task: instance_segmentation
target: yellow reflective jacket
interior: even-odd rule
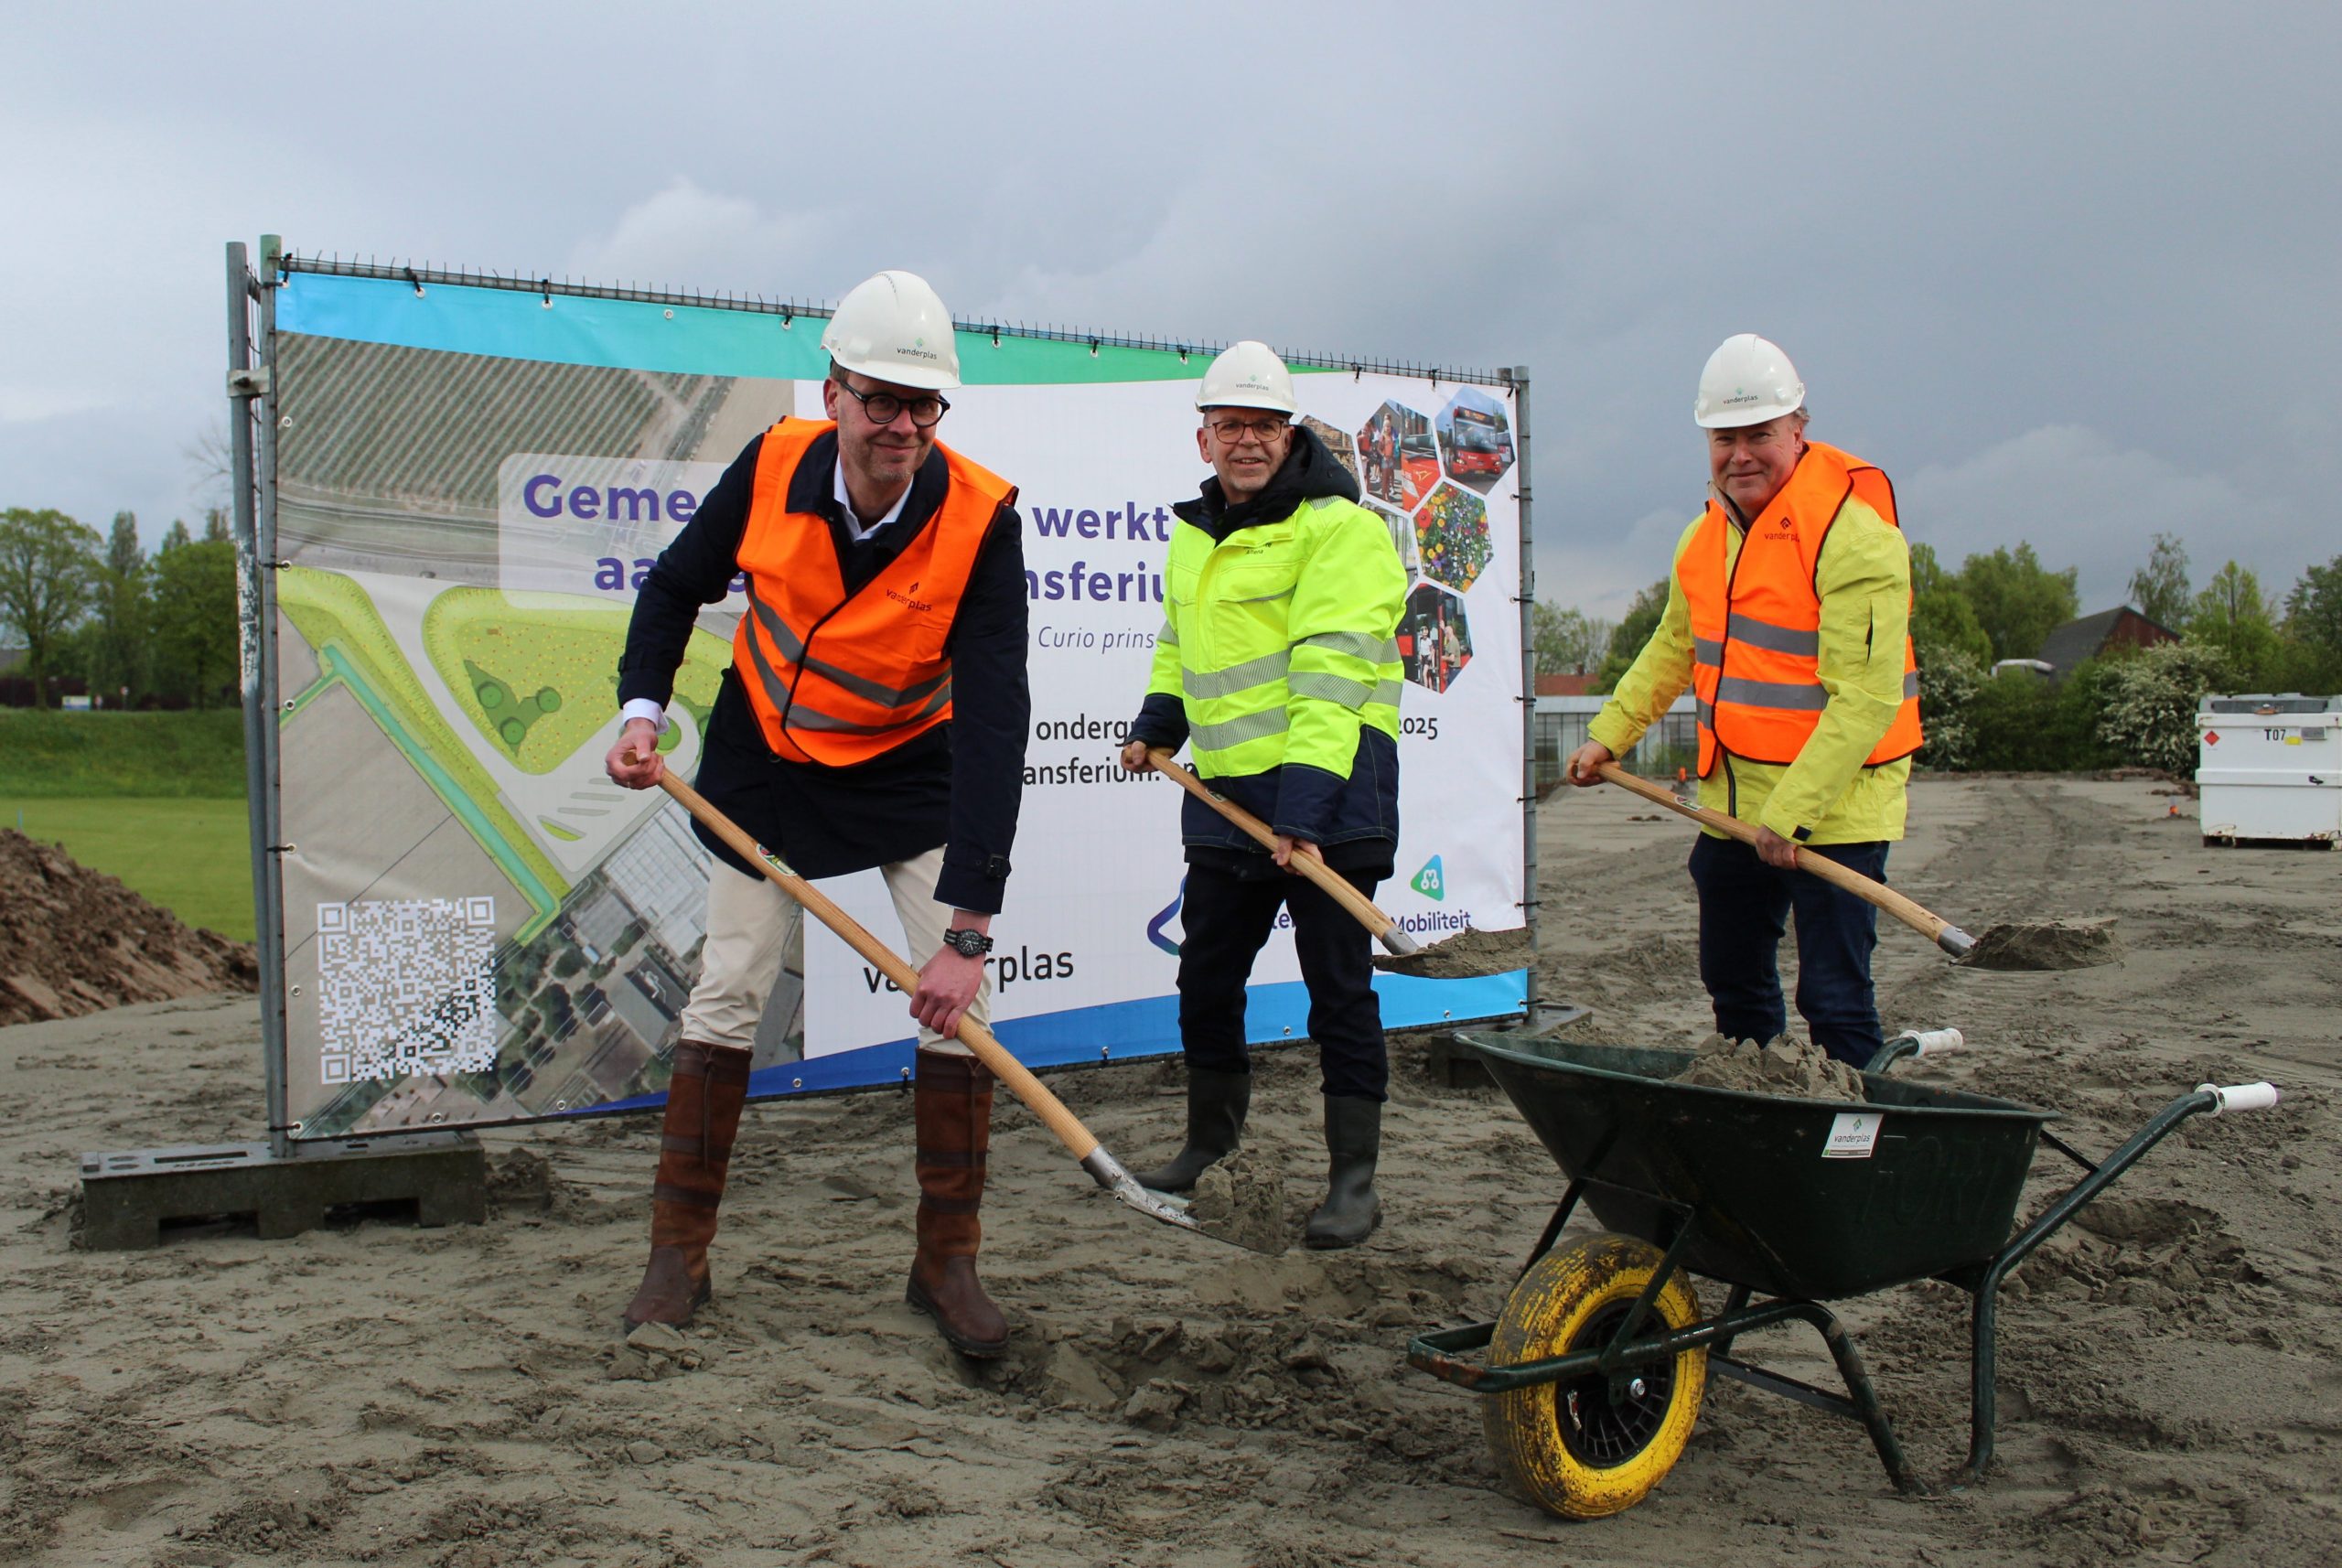
[[[1408,584],[1388,526],[1379,515],[1357,504],[1355,484],[1312,434],[1302,430],[1286,470],[1260,504],[1225,512],[1214,506],[1182,503],[1166,566],[1166,617],[1155,650],[1145,702],[1133,734],[1154,744],[1187,743],[1197,772],[1279,831],[1322,844],[1397,836],[1397,735],[1403,673],[1395,639]],[[1187,840],[1253,847],[1223,821],[1187,812]]]
[[[1701,804],[1804,843],[1821,844],[1900,840],[1905,832],[1909,758],[1867,768],[1863,765],[1894,721],[1904,701],[1904,652],[1911,590],[1907,545],[1901,532],[1862,502],[1849,499],[1835,519],[1817,564],[1815,583],[1821,603],[1818,677],[1828,696],[1819,724],[1791,764],[1769,765],[1726,755],[1700,787]],[[1688,607],[1678,574],[1671,565],[1668,600],[1659,628],[1588,729],[1589,736],[1622,757],[1691,684],[1695,650]],[[1743,533],[1735,523],[1726,542],[1726,572],[1736,559]],[[1680,536],[1673,558],[1678,562],[1702,524],[1696,518]]]

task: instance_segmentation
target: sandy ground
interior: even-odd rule
[[[136,1254],[73,1249],[78,1153],[255,1136],[262,1114],[249,998],[173,1001],[0,1031],[0,1072],[24,1111],[0,1133],[0,1175],[16,1219],[0,1240],[0,1558],[45,1563],[767,1564],[1162,1565],[2201,1563],[2269,1567],[2334,1561],[2342,1481],[2337,1029],[2342,1015],[2342,855],[2208,848],[2147,784],[1997,780],[1920,785],[1896,883],[1972,930],[1998,918],[2119,916],[2123,961],[2067,974],[1958,970],[1900,927],[1885,930],[1877,970],[1889,1026],[1960,1024],[1976,1048],[1920,1074],[2060,1109],[2068,1139],[2101,1151],[2197,1080],[2275,1079],[2291,1096],[2276,1112],[2194,1121],[2116,1187],[2094,1230],[2070,1230],[2011,1293],[2003,1323],[2001,1466],[1985,1488],[1931,1500],[1896,1496],[1855,1426],[1714,1379],[1689,1452],[1649,1502],[1610,1521],[1567,1526],[1496,1492],[1473,1398],[1403,1366],[1412,1329],[1494,1315],[1561,1182],[1499,1095],[1434,1084],[1418,1040],[1400,1050],[1381,1183],[1389,1222],[1358,1251],[1262,1259],[1144,1221],[1093,1194],[1037,1121],[1010,1104],[1000,1113],[985,1273],[1017,1329],[1013,1355],[987,1367],[959,1361],[899,1297],[911,1220],[908,1104],[894,1094],[750,1111],[717,1259],[718,1295],[667,1377],[645,1380],[612,1331],[643,1252],[654,1125],[617,1120],[489,1134],[501,1186],[488,1225],[434,1231],[374,1220],[271,1244],[222,1230]],[[1563,793],[1542,808],[1548,993],[1592,1004],[1596,1037],[1690,1047],[1710,1028],[1695,978],[1683,825],[1606,790]],[[1966,1297],[1927,1284],[1853,1302],[1847,1312],[1921,1468],[1943,1475],[1965,1451]],[[1055,1080],[1111,1147],[1135,1160],[1161,1149],[1179,1112],[1175,1077],[1155,1065]],[[1254,1143],[1284,1159],[1295,1224],[1321,1176],[1312,1066],[1278,1052],[1256,1097]],[[1810,1332],[1778,1330],[1742,1347],[1791,1374],[1830,1378]]]

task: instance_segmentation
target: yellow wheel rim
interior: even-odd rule
[[[1627,1369],[1616,1399],[1608,1378],[1597,1373],[1506,1392],[1482,1402],[1483,1423],[1494,1459],[1509,1487],[1522,1499],[1563,1518],[1590,1519],[1617,1513],[1640,1501],[1668,1473],[1690,1439],[1704,1389],[1706,1352],[1696,1350]],[[1488,1348],[1491,1366],[1513,1365],[1596,1348],[1607,1342],[1649,1283],[1663,1255],[1648,1242],[1616,1233],[1581,1238],[1549,1253],[1514,1287]],[[1688,1326],[1701,1316],[1697,1298],[1679,1272],[1656,1299],[1656,1314],[1671,1328]]]

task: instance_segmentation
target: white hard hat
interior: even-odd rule
[[[1298,408],[1290,371],[1273,350],[1255,339],[1235,343],[1215,358],[1204,373],[1195,403],[1198,410],[1219,407],[1258,408],[1293,415]]]
[[[1695,424],[1703,428],[1735,428],[1758,424],[1795,412],[1804,404],[1805,389],[1788,356],[1774,343],[1753,333],[1729,337],[1709,358],[1700,378],[1694,410]]]
[[[843,299],[823,332],[820,345],[843,369],[898,385],[940,391],[961,386],[955,333],[950,314],[934,290],[922,277],[902,270],[881,271],[856,286]]]

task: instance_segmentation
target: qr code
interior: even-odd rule
[[[322,1081],[327,1084],[489,1070],[493,1066],[500,1022],[494,1007],[495,900],[486,896],[457,899],[392,900],[328,904],[318,906],[318,977]]]

